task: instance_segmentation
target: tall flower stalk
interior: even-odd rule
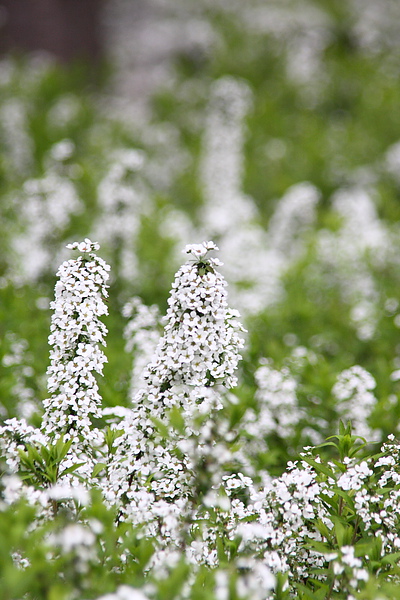
[[[177,271],[169,300],[164,332],[145,374],[146,385],[136,395],[131,415],[123,423],[123,434],[117,438],[115,453],[103,483],[107,500],[120,506],[120,519],[146,524],[146,531],[167,543],[173,539],[178,544],[184,530],[182,524],[193,518],[192,509],[200,495],[205,496],[210,488],[219,484],[223,474],[223,465],[232,459],[228,446],[217,442],[220,435],[214,413],[222,408],[222,390],[236,385],[235,371],[237,367],[243,342],[240,333],[243,329],[238,320],[239,313],[229,309],[227,304],[226,283],[217,269],[221,261],[209,256],[209,252],[218,249],[212,241],[200,244],[188,245],[184,250],[191,258]]]
[[[157,348],[154,360],[148,365],[148,385],[165,398],[166,392],[176,385],[202,386],[211,387],[218,382],[229,388],[234,387],[237,382],[235,372],[240,358],[239,349],[243,347],[243,341],[238,332],[243,329],[237,320],[239,313],[229,309],[227,303],[226,282],[216,268],[222,264],[218,259],[206,256],[210,250],[219,250],[213,242],[185,246],[185,252],[191,256],[192,260],[183,265],[176,274],[168,304],[165,331]]]
[[[68,244],[68,249],[82,251],[82,256],[64,262],[60,267],[57,274],[59,279],[55,287],[55,299],[50,305],[54,311],[51,322],[49,342],[52,347],[50,354],[50,365],[47,369],[49,398],[44,401],[45,412],[42,423],[42,430],[51,439],[56,440],[63,436],[65,441],[72,440],[72,447],[88,449],[96,442],[97,434],[92,424],[92,419],[100,416],[100,405],[101,401],[95,374],[101,374],[106,358],[100,346],[105,345],[106,327],[99,318],[108,312],[105,302],[107,295],[107,285],[109,266],[93,252],[100,246],[86,238],[84,242]]]
[[[45,409],[41,427],[37,429],[27,424],[25,420],[9,419],[0,430],[0,449],[4,454],[7,471],[11,475],[10,484],[19,486],[21,496],[25,495],[30,503],[39,502],[41,518],[51,517],[57,513],[60,502],[69,502],[69,508],[87,503],[87,490],[83,490],[80,481],[87,487],[90,483],[100,443],[100,433],[93,424],[92,419],[101,416],[99,392],[95,374],[101,374],[106,359],[100,347],[105,344],[106,327],[99,319],[108,312],[104,301],[107,296],[108,265],[93,252],[100,246],[86,238],[85,242],[69,244],[68,248],[82,252],[82,256],[65,262],[59,267],[54,300],[51,305],[53,311],[49,341],[52,347],[50,354],[50,365],[47,370],[49,398],[43,402]]]

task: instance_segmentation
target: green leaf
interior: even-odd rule
[[[303,457],[302,458],[302,459],[315,469],[318,473],[322,473],[326,475],[328,477],[334,479],[336,479],[335,473],[327,467],[324,463],[320,463],[314,460],[307,456]]]
[[[61,477],[67,474],[71,473],[75,471],[80,467],[84,465],[86,463],[82,462],[84,463],[78,463],[70,467],[65,469],[61,472],[59,476]]]
[[[398,565],[400,558],[400,552],[396,552],[396,553],[387,554],[381,558],[381,563],[384,565],[389,564],[392,566],[398,566]]]
[[[35,474],[30,472],[21,472],[23,473],[19,473],[19,477],[23,480],[25,481],[28,480],[33,479],[35,478]]]
[[[18,449],[18,453],[22,464],[29,469],[33,471],[34,467],[34,462],[32,458],[30,457],[28,453],[21,449]]]
[[[333,448],[338,449],[338,445],[336,443],[327,441],[325,442],[320,444],[314,447],[317,449],[332,446],[330,447],[335,447]],[[329,437],[328,439],[330,439]]]
[[[346,508],[353,506],[353,499],[352,495],[351,496],[349,492],[342,490],[342,489],[335,486],[335,487],[332,488],[335,494],[346,501]],[[355,491],[351,490],[353,494],[354,492]]]
[[[179,408],[175,406],[174,405],[169,412],[169,417],[171,425],[180,433],[184,433],[185,429],[185,421]]]
[[[339,547],[350,544],[353,536],[354,528],[350,525],[346,524],[341,518],[336,516],[332,516],[331,519],[334,524],[334,529],[337,541]]]
[[[114,443],[116,439],[122,435],[123,435],[124,431],[123,429],[112,429],[111,427],[107,426],[104,433],[104,437],[108,450],[109,453],[115,453]]]
[[[287,573],[276,573],[276,577],[275,596],[276,600],[286,600],[290,597],[287,583],[288,581],[288,577]]]
[[[150,417],[152,422],[156,427],[159,432],[162,436],[162,437],[167,438],[169,437],[169,432],[168,428],[161,420],[154,417]]]
[[[219,560],[222,562],[226,561],[227,558],[224,543],[222,537],[218,536],[217,539],[217,552]]]
[[[332,548],[331,548],[330,544],[323,542],[307,538],[306,542],[305,547],[310,548],[311,548],[322,554],[324,554],[332,552]]]
[[[72,439],[71,439],[66,442],[63,441],[63,438],[59,438],[59,439],[56,444],[56,449],[58,462],[61,462],[65,457],[69,451],[71,447],[72,443]]]
[[[94,477],[92,478],[97,477],[97,475],[107,467],[107,464],[105,463],[100,463],[102,462],[98,463],[94,466],[91,476]]]
[[[58,478],[58,471],[57,466],[53,465],[49,465],[46,470],[43,471],[43,477],[49,481],[51,483],[56,483],[56,482]]]
[[[332,459],[332,461],[335,465],[342,473],[346,471],[347,470],[347,466],[342,463],[341,462],[334,459]]]
[[[332,535],[331,531],[328,528],[322,521],[323,520],[320,519],[316,520],[315,525],[317,529],[321,534],[324,537],[328,540],[330,540]]]
[[[302,592],[302,597],[301,595],[302,600],[320,600],[325,599],[329,589],[328,586],[325,586],[316,592],[311,590],[301,583],[297,583],[296,586],[298,591]]]

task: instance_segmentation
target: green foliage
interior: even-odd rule
[[[80,462],[67,468],[60,469],[61,464],[69,452],[72,443],[72,439],[64,443],[63,438],[59,438],[55,443],[48,448],[43,445],[37,448],[29,444],[26,450],[19,449],[19,455],[21,463],[21,467],[20,475],[23,480],[27,480],[40,486],[44,485],[54,484],[62,477],[77,470],[81,466]]]

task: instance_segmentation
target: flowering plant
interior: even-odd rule
[[[108,266],[94,252],[99,247],[88,239],[68,246],[83,255],[63,263],[58,272],[49,341],[52,346],[48,376],[49,397],[45,402],[41,429],[30,426],[23,420],[11,419],[0,429],[0,442],[5,461],[0,518],[11,510],[34,531],[37,542],[59,571],[61,580],[75,572],[70,593],[99,590],[99,565],[120,573],[122,585],[108,597],[117,600],[128,598],[190,598],[201,580],[210,597],[261,600],[355,598],[396,598],[399,581],[400,447],[392,435],[377,454],[348,426],[341,424],[339,434],[314,447],[308,447],[275,479],[254,467],[254,445],[240,438],[240,430],[251,425],[257,436],[256,419],[244,415],[242,423],[228,418],[237,399],[230,390],[237,384],[236,371],[243,343],[239,314],[227,306],[225,281],[217,269],[222,263],[208,254],[219,249],[212,241],[186,246],[185,251],[191,258],[175,274],[163,333],[146,368],[130,408],[102,409],[95,373],[102,374],[106,328],[99,318],[106,313]],[[273,370],[265,360],[256,375],[260,387],[256,399],[261,406],[257,413],[268,436],[272,420],[284,435],[283,419],[297,420],[296,382],[287,369]],[[373,405],[374,379],[359,366],[341,373],[332,391],[350,405],[346,410],[351,414],[355,395],[365,395]],[[28,575],[36,562],[23,535],[4,544],[12,553],[11,569],[21,569]],[[157,319],[136,302],[142,321],[131,323],[134,331],[157,325]],[[168,582],[178,581],[174,596],[167,596]],[[44,577],[48,590],[58,590],[57,584]],[[95,426],[92,420],[111,421],[109,427]],[[356,433],[365,422],[366,414],[356,422]],[[288,417],[278,411],[279,404],[286,407]]]

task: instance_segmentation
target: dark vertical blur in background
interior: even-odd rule
[[[13,51],[19,53],[27,51],[47,51],[63,63],[81,59],[97,62],[102,55],[102,40],[100,24],[103,0],[0,0],[0,52]]]

